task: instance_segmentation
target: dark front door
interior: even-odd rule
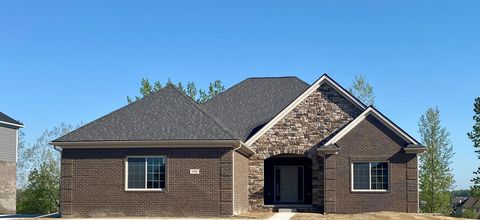
[[[281,204],[294,204],[303,203],[304,197],[303,198],[304,190],[304,166],[275,166],[275,191],[274,189],[275,197],[275,202]]]
[[[312,159],[298,155],[280,155],[269,158],[264,161],[264,204],[268,205],[283,204],[312,204]]]

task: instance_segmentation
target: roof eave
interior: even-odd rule
[[[0,121],[0,124],[4,124],[6,125],[15,127],[20,128],[24,128],[24,125],[22,124],[12,123],[10,122]]]
[[[145,147],[172,146],[195,146],[208,144],[209,145],[218,145],[235,144],[239,144],[240,140],[231,139],[221,140],[217,139],[213,140],[207,139],[202,140],[198,140],[192,139],[194,140],[144,140],[136,140],[132,141],[126,140],[102,141],[53,141],[48,144],[63,147],[79,147],[83,148],[88,147],[92,148],[105,147],[132,147],[133,144],[136,147]]]
[[[232,148],[247,157],[250,157],[256,153],[243,142],[239,140],[160,140],[158,141],[53,141],[48,144],[66,149],[84,149],[107,148],[156,148],[160,147],[177,148],[204,147],[221,148],[228,147]]]
[[[339,148],[325,148],[321,147],[317,149],[317,153],[320,155],[326,156],[327,155],[334,155],[338,154],[339,150]]]
[[[425,147],[421,145],[409,144],[411,145],[409,145],[405,147],[404,148],[405,153],[408,154],[420,154],[425,152],[426,151],[426,147]]]

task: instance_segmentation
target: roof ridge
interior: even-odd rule
[[[247,80],[249,78],[245,79],[239,82],[227,89],[214,96],[203,103],[200,105],[204,106],[203,105],[208,103],[215,99],[217,97],[221,94],[233,89],[234,88],[238,86],[243,82]]]
[[[101,120],[114,113],[124,109],[135,104],[140,102],[146,99],[146,98],[150,98],[153,95],[158,93],[164,89],[167,87],[165,87],[158,90],[134,101],[127,104],[107,113],[104,115],[77,128],[57,138],[51,141],[54,142],[60,139],[85,127],[96,122]]]
[[[326,83],[347,99],[350,99],[350,102],[361,110],[365,110],[366,106],[362,102],[358,102],[359,100],[354,97],[350,98],[353,96],[339,84],[328,75],[329,74],[324,73],[316,80],[311,84],[295,99],[270,120],[267,124],[258,131],[246,141],[246,144],[249,145],[255,141],[282,118],[284,117],[291,111],[307,97],[317,89],[324,83]]]
[[[286,78],[299,78],[296,76],[258,76],[254,77],[249,77],[245,79],[266,79],[279,78],[277,79]]]
[[[359,99],[354,95],[347,89],[346,89],[339,83],[334,79],[331,77],[326,73],[322,74],[322,76],[324,76],[328,78],[335,83],[339,87],[352,97],[353,97],[354,100],[360,103],[366,108],[369,107],[363,103],[363,101]]]
[[[298,77],[296,76],[283,76],[281,77],[249,77],[235,84],[229,88],[225,90],[208,100],[204,103],[200,104],[203,105],[209,103],[212,101],[221,94],[233,89],[240,85],[244,82],[248,80],[255,79],[276,79],[289,78],[296,79],[301,82],[308,86],[310,86],[311,85],[307,83]]]
[[[201,112],[208,117],[219,127],[223,130],[231,137],[237,139],[239,139],[228,127],[224,125],[221,121],[210,114],[200,105],[196,102],[190,97],[189,97],[178,89],[176,86],[172,85],[168,85],[164,88],[171,87],[184,98],[189,102],[196,108]]]

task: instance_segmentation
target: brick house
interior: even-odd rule
[[[18,135],[19,129],[24,127],[22,123],[16,120],[1,112],[0,113],[0,214],[11,214],[16,212],[16,167],[17,159],[18,139]]]
[[[61,214],[65,216],[204,216],[234,215],[250,210],[270,210],[285,207],[329,213],[354,213],[372,211],[418,212],[418,176],[417,155],[425,150],[419,143],[373,107],[366,106],[350,94],[326,74],[310,85],[295,77],[248,78],[202,104],[198,104],[171,85],[159,91],[117,110],[51,142],[62,150],[61,198]]]

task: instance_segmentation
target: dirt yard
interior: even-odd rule
[[[402,219],[411,220],[458,220],[462,218],[457,218],[441,216],[436,216],[429,214],[411,214],[407,213],[387,212],[377,212],[373,213],[353,214],[330,214],[326,215],[311,213],[299,213],[289,220],[314,220],[318,219],[333,220],[404,220]]]
[[[234,217],[237,218],[244,219],[242,218],[249,219],[267,219],[275,214],[276,213],[268,212],[249,212],[245,213],[240,214],[242,215],[236,216]]]

